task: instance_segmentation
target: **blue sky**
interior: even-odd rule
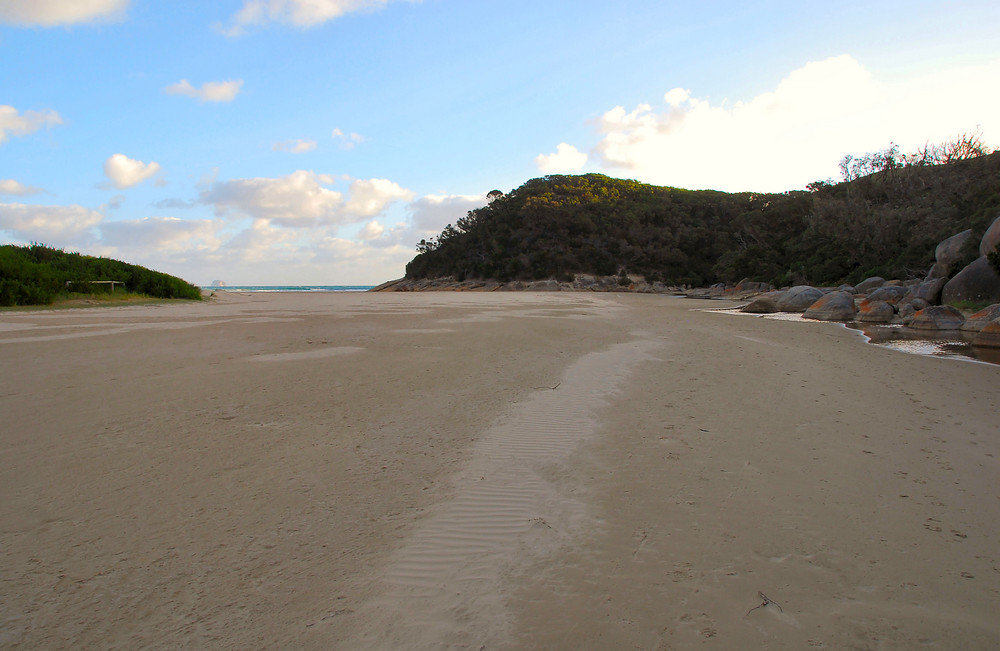
[[[0,0],[0,242],[48,245],[126,260],[172,273],[198,284],[373,284],[400,276],[417,243],[484,202],[489,190],[507,191],[543,174],[596,172],[676,187],[768,191],[799,190],[812,181],[837,176],[838,159],[898,143],[904,151],[980,129],[986,143],[1000,146],[1000,2],[741,2],[438,0]]]

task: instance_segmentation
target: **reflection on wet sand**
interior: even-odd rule
[[[905,352],[916,354],[949,357],[963,357],[978,361],[1000,365],[1000,349],[973,346],[971,342],[977,333],[957,330],[926,332],[913,330],[904,326],[892,326],[856,323],[850,323],[846,326],[860,331],[868,338],[870,343]]]

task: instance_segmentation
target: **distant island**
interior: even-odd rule
[[[119,293],[125,293],[155,298],[201,300],[201,292],[199,288],[179,278],[139,266],[111,259],[68,252],[38,244],[26,246],[6,245],[0,246],[0,306],[31,305],[49,305],[58,299]]]
[[[650,185],[596,174],[548,176],[534,179],[507,193],[491,191],[488,204],[447,225],[438,237],[420,241],[403,279],[385,284],[389,289],[441,279],[439,286],[476,280],[497,283],[549,280],[566,284],[583,275],[620,278],[622,286],[639,277],[646,284],[699,287],[750,280],[773,286],[855,284],[871,276],[902,279],[922,277],[934,262],[936,244],[956,233],[971,229],[970,245],[958,254],[957,269],[981,255],[973,245],[1000,213],[1000,154],[983,145],[977,133],[940,145],[929,145],[917,152],[902,155],[896,145],[857,158],[847,155],[841,162],[842,181],[816,181],[802,191],[775,193],[696,191]]]

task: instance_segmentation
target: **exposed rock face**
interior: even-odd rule
[[[886,284],[869,293],[866,300],[871,301],[883,301],[893,305],[899,303],[908,291],[906,287],[898,285],[890,285]]]
[[[960,257],[964,246],[973,239],[972,230],[968,229],[950,237],[938,244],[935,250],[935,257],[937,264],[943,267],[945,276],[949,275],[956,264],[960,262]]]
[[[860,322],[877,323],[888,323],[893,319],[896,313],[892,305],[884,301],[872,301],[866,299],[859,304],[856,320]]]
[[[393,292],[438,291],[494,291],[502,287],[498,282],[490,280],[474,280],[458,281],[450,277],[445,278],[412,280],[404,278],[386,282],[369,291],[376,292],[386,291]]]
[[[982,330],[991,322],[1000,319],[1000,303],[988,306],[988,307],[973,314],[967,318],[961,327],[961,330],[966,331],[978,332]]]
[[[835,291],[823,296],[811,305],[803,314],[804,318],[827,321],[853,321],[857,312],[853,295],[842,291]]]
[[[927,275],[925,280],[942,279],[947,280],[949,273],[949,268],[936,262],[932,266]]]
[[[1000,277],[985,256],[982,256],[962,270],[945,285],[942,291],[941,303],[952,304],[963,301],[984,302],[991,303],[1000,302]]]
[[[592,276],[578,273],[572,281],[551,279],[531,281],[512,281],[503,283],[490,279],[470,279],[459,281],[453,277],[426,279],[400,279],[389,281],[370,290],[374,292],[464,291],[584,291],[676,294],[681,291],[679,287],[667,286],[660,282],[648,283],[640,276],[630,276],[627,283],[623,284],[619,276]],[[709,297],[706,289],[705,297]]]
[[[917,285],[910,287],[906,295],[901,299],[900,303],[909,303],[916,299],[922,299],[929,304],[936,304],[940,303],[941,292],[948,279],[943,277],[939,277],[927,280]]]
[[[994,251],[997,245],[1000,244],[1000,217],[997,217],[985,233],[980,244],[980,255],[985,256]]]
[[[938,305],[929,307],[916,313],[909,327],[922,330],[959,330],[964,321],[964,316],[954,307],[947,305]]]
[[[845,284],[841,284],[835,291],[840,291],[850,293],[848,294],[853,294],[857,293],[856,288],[853,286]]]
[[[885,279],[880,277],[869,277],[854,287],[857,294],[869,294],[871,291],[880,287],[886,283]]]
[[[805,285],[799,285],[786,290],[778,300],[777,305],[779,311],[786,312],[803,312],[824,295],[823,291],[814,287]]]
[[[530,289],[534,291],[559,291],[562,289],[559,282],[553,279],[549,279],[547,280],[531,282]]]
[[[753,281],[747,278],[744,278],[738,283],[733,290],[736,293],[745,293],[766,292],[775,289],[771,285],[766,283]]]
[[[976,336],[973,341],[973,345],[978,347],[995,348],[1000,348],[1000,318],[986,325]]]
[[[768,314],[775,313],[779,311],[776,298],[773,294],[766,294],[757,297],[751,302],[739,310],[742,312],[760,314]]]

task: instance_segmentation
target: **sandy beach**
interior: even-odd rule
[[[601,649],[993,649],[1000,642],[1000,366],[906,354],[869,345],[858,333],[837,325],[794,323],[706,312],[730,304],[650,295],[578,293],[221,293],[206,303],[0,313],[0,648]]]

